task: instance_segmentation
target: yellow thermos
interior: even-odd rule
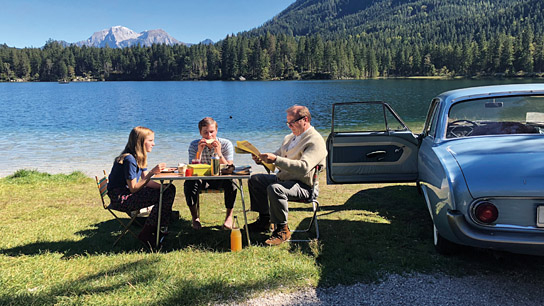
[[[240,251],[242,248],[242,235],[240,229],[238,225],[237,217],[235,216],[234,216],[232,228],[230,237],[231,243],[231,251],[235,252],[236,251]],[[236,222],[236,226],[238,227],[235,227],[235,221]]]

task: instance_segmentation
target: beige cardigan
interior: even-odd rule
[[[313,173],[312,169],[317,165],[325,166],[325,160],[327,153],[325,142],[322,136],[312,126],[300,137],[302,137],[296,146],[290,150],[287,150],[289,144],[295,135],[291,133],[285,137],[280,148],[273,153],[278,157],[274,164],[280,170],[277,174],[278,179],[283,180],[297,180],[303,182],[309,186],[313,185],[312,177]]]

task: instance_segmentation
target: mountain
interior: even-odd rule
[[[215,43],[210,39],[206,39],[202,41],[201,40],[201,44],[206,45],[212,45]]]
[[[86,40],[75,43],[75,45],[80,46],[102,47],[119,48],[127,47],[139,44],[143,46],[150,46],[153,44],[162,44],[171,45],[182,44],[186,45],[188,44],[178,41],[162,29],[150,30],[137,33],[130,29],[122,26],[116,26],[111,28],[96,32],[92,36]]]
[[[386,38],[390,40],[402,39],[406,42],[423,41],[431,41],[437,43],[459,42],[473,39],[482,35],[488,38],[494,37],[501,32],[514,36],[529,28],[537,35],[543,33],[544,15],[544,2],[539,0],[378,0],[298,0],[272,19],[266,22],[262,26],[241,34],[254,37],[268,33],[301,36],[318,34],[326,39],[357,37],[371,39]]]

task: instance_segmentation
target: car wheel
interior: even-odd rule
[[[456,253],[459,249],[459,245],[456,244],[446,239],[439,234],[437,228],[436,230],[436,226],[433,225],[433,231],[434,245],[436,250],[439,254],[446,255],[451,255]]]

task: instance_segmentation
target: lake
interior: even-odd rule
[[[90,176],[100,174],[102,170],[110,171],[114,157],[120,153],[126,144],[130,130],[139,124],[155,131],[155,147],[149,157],[150,167],[159,162],[175,165],[188,159],[187,147],[191,140],[199,138],[197,123],[202,117],[211,116],[218,122],[218,136],[230,139],[235,145],[237,140],[248,140],[263,152],[275,151],[284,136],[290,132],[285,123],[285,109],[294,104],[307,105],[312,113],[312,123],[325,137],[330,129],[331,105],[336,102],[379,100],[388,102],[410,127],[422,125],[430,100],[439,93],[455,88],[496,84],[540,82],[536,80],[442,80],[420,79],[393,79],[387,80],[293,81],[258,81],[235,82],[213,81],[153,82],[92,82],[63,84],[53,83],[0,83],[0,133],[0,144],[4,151],[0,164],[0,178],[13,173],[19,169],[34,169],[50,173],[68,173],[79,170]],[[249,155],[235,154],[235,165],[253,164]]]

